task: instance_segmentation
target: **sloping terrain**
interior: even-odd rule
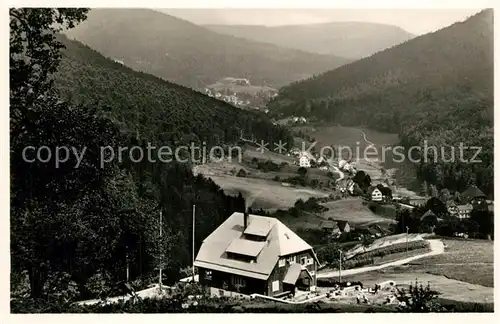
[[[66,49],[55,79],[58,90],[64,97],[85,105],[98,105],[111,114],[113,118],[120,123],[122,131],[127,132],[133,137],[151,139],[170,144],[185,144],[190,142],[214,144],[233,143],[239,139],[240,131],[260,137],[259,135],[271,140],[288,136],[284,129],[273,126],[264,114],[244,111],[235,107],[187,88],[163,80],[154,76],[139,72],[105,58],[101,54],[82,44],[62,37]]]

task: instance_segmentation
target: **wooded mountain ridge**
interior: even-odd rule
[[[281,139],[288,140],[290,136],[285,129],[274,125],[264,113],[241,110],[231,105],[198,92],[145,73],[138,72],[104,57],[98,52],[79,42],[70,40],[61,34],[61,40],[65,47],[62,60],[55,76],[55,85],[62,97],[79,104],[90,105],[98,105],[108,112],[112,118],[119,124],[122,131],[133,137],[152,140],[171,145],[184,145],[193,142],[200,144],[204,142],[209,145],[218,145],[236,143],[239,139],[241,132],[248,135],[253,134],[256,138],[271,142]]]
[[[354,59],[359,59],[404,42],[416,36],[398,27],[384,24],[361,22],[329,22],[324,23],[297,25],[271,26],[253,25],[203,25],[209,29],[221,33],[256,41],[269,43],[285,47],[321,54],[332,55]]]
[[[350,61],[349,59],[327,55],[316,54],[280,47],[273,45],[216,33],[205,28],[160,12],[144,9],[92,9],[88,15],[88,19],[75,28],[67,31],[67,35],[84,43],[108,57],[118,60],[136,70],[146,72],[179,84],[198,89],[225,77],[238,77],[250,79],[252,84],[278,87],[337,67]]]
[[[362,125],[382,131],[399,133],[402,144],[406,146],[422,145],[423,141],[440,146],[458,145],[462,141],[464,145],[484,147],[481,154],[482,163],[463,165],[459,163],[421,164],[419,170],[420,178],[430,183],[453,190],[463,190],[473,182],[488,193],[493,193],[493,65],[493,10],[487,9],[473,16],[463,22],[459,22],[438,31],[415,38],[395,47],[312,78],[292,84],[281,89],[277,98],[267,106],[275,116],[299,115],[349,125]]]

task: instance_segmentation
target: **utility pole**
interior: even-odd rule
[[[194,265],[195,259],[195,206],[193,203],[193,214],[192,241],[192,278],[193,284],[195,281],[195,269]]]
[[[340,285],[341,281],[341,277],[342,261],[342,252],[343,251],[339,250],[339,287]]]
[[[406,253],[408,253],[408,240],[409,228],[410,227],[406,226]]]
[[[126,246],[126,281],[128,284],[129,280],[129,261],[128,246]]]
[[[162,240],[162,211],[160,211],[160,230],[159,228],[160,234],[160,254],[159,259],[160,257],[159,270],[159,283],[160,295],[162,292],[162,275],[163,257],[162,259],[163,252],[162,247],[163,249],[163,244],[161,244]]]

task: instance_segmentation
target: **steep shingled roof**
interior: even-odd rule
[[[275,218],[255,215],[249,215],[247,230],[254,224],[263,224],[271,227],[263,247],[257,254],[254,262],[249,262],[242,260],[238,260],[228,257],[227,252],[237,253],[245,255],[256,254],[252,240],[245,240],[243,224],[243,213],[234,213],[204,240],[195,260],[195,266],[220,271],[232,273],[240,275],[264,280],[268,278],[274,268],[280,257],[308,250],[312,250],[312,247],[286,226]],[[253,228],[250,232],[260,232]],[[249,244],[241,243],[244,241],[250,242]],[[250,250],[245,248],[251,245]],[[265,228],[262,232],[268,231]]]
[[[467,198],[486,197],[486,195],[476,186],[471,186],[461,194],[461,196]]]

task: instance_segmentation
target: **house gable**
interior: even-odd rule
[[[248,215],[248,227],[244,229],[243,213],[234,213],[229,218],[204,240],[195,260],[195,267],[230,273],[242,276],[264,280],[268,278],[277,264],[280,257],[305,251],[312,251],[312,247],[277,219],[255,215]],[[312,252],[316,261],[318,257]],[[255,236],[263,240],[254,239]]]

